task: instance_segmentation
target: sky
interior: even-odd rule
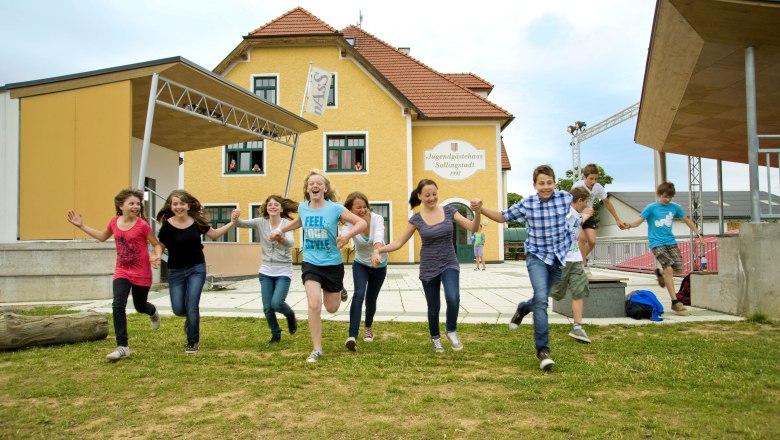
[[[180,56],[211,70],[250,32],[299,5],[338,30],[358,22],[362,13],[362,28],[394,47],[411,47],[410,55],[441,73],[473,72],[495,86],[488,99],[514,115],[514,121],[502,132],[511,163],[508,190],[524,195],[533,194],[532,169],[541,164],[551,164],[560,178],[572,167],[571,136],[565,128],[578,120],[591,126],[639,102],[656,0],[622,0],[474,1],[251,0],[0,0],[4,17],[0,39],[0,85],[89,71],[176,56]],[[596,162],[615,180],[606,189],[613,191],[654,191],[653,150],[634,143],[635,117],[581,144],[581,164]],[[669,154],[667,158],[667,176],[681,192],[688,189],[687,157]],[[747,165],[724,163],[724,190],[748,190]],[[706,191],[717,190],[715,160],[702,159],[702,188]]]

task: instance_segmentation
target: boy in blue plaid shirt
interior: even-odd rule
[[[552,287],[561,276],[561,268],[565,263],[565,257],[572,243],[566,220],[573,197],[568,192],[555,189],[555,173],[549,165],[542,165],[535,169],[533,175],[536,194],[521,200],[504,211],[497,211],[482,207],[482,201],[478,199],[471,200],[472,209],[499,223],[510,221],[525,222],[528,235],[525,246],[527,268],[533,289],[533,296],[531,300],[519,303],[510,323],[510,329],[517,329],[525,315],[533,312],[534,324],[534,339],[541,370],[549,371],[555,363],[550,356],[548,318],[547,314],[548,296]]]

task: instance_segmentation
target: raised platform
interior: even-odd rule
[[[583,308],[583,318],[600,318],[621,317],[625,317],[625,289],[627,285],[623,281],[628,280],[624,278],[604,277],[590,277],[589,282],[590,296],[584,299]],[[572,318],[572,311],[571,307],[572,297],[568,295],[560,301],[553,300],[553,311],[568,317]]]

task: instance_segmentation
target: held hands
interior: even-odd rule
[[[159,255],[151,254],[149,260],[153,269],[158,269],[160,266],[161,259]]]
[[[241,213],[240,209],[233,209],[231,213],[231,222],[235,225],[238,221],[240,218]]]
[[[624,222],[618,219],[617,222],[617,224],[620,230],[625,230],[630,229],[630,226],[628,222]]]
[[[69,211],[67,215],[67,219],[70,223],[79,228],[83,227],[83,219],[81,215],[82,214],[78,214],[73,211]]]
[[[268,239],[271,241],[276,241],[278,242],[281,238],[283,241],[283,235],[280,229],[276,228],[269,234]]]
[[[348,244],[350,238],[347,237],[340,234],[339,234],[336,239],[336,243],[338,248],[341,248]]]
[[[470,206],[471,210],[477,212],[481,212],[482,204],[482,200],[478,198],[473,198],[470,202]]]
[[[371,260],[372,265],[375,269],[381,262],[381,256],[378,250],[376,250],[372,253]]]

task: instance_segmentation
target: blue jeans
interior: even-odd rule
[[[364,300],[365,300],[365,327],[372,327],[374,316],[376,312],[376,306],[379,293],[386,277],[387,267],[376,268],[367,266],[357,262],[353,262],[352,269],[354,287],[354,291],[350,311],[350,317],[349,336],[357,338],[358,334]]]
[[[174,314],[178,316],[186,316],[185,325],[185,329],[187,337],[187,344],[199,343],[199,302],[206,275],[206,266],[203,262],[190,267],[181,269],[171,269],[169,273],[169,290],[172,309]]]
[[[444,291],[445,301],[447,305],[446,318],[446,331],[451,332],[456,331],[459,308],[459,271],[454,269],[446,269],[438,276],[430,280],[422,282],[423,289],[425,294],[428,310],[428,324],[431,337],[440,337],[439,322],[439,313],[441,305],[440,292],[440,286],[444,285]]]
[[[112,314],[117,346],[128,346],[128,338],[126,314],[126,307],[129,295],[132,293],[133,303],[135,308],[138,313],[143,313],[152,316],[156,311],[155,306],[147,301],[150,288],[149,286],[139,286],[131,284],[129,280],[125,278],[113,279],[113,291]]]
[[[523,302],[518,305],[518,310],[523,317],[531,312],[533,313],[534,327],[534,337],[537,354],[543,352],[550,352],[549,345],[549,332],[547,308],[548,306],[548,296],[552,287],[561,275],[561,266],[557,260],[552,266],[547,264],[535,255],[529,253],[526,256],[526,264],[533,290],[533,297],[530,301]]]
[[[294,319],[294,313],[290,306],[285,302],[291,282],[291,278],[284,276],[278,276],[276,277],[259,274],[259,279],[261,286],[261,292],[264,314],[273,337],[281,337],[281,332],[276,315],[277,312],[282,314],[289,320]]]

